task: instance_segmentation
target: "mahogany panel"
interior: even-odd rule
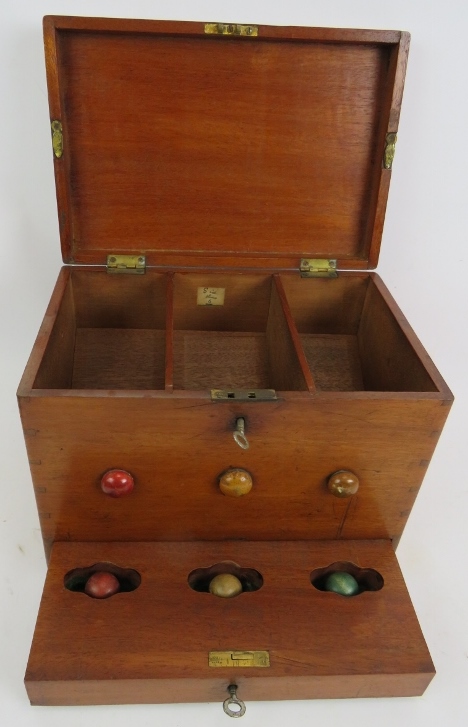
[[[94,543],[57,543],[53,548],[25,678],[28,694],[33,704],[62,704],[193,701],[224,701],[228,684],[235,681],[241,699],[284,699],[365,696],[404,696],[421,693],[433,677],[434,669],[390,542],[382,541],[248,543],[239,541],[218,543]],[[139,572],[142,584],[135,590],[100,601],[64,588],[64,576],[70,569],[104,561]],[[192,590],[187,583],[188,575],[196,568],[210,566],[225,559],[244,567],[254,568],[263,575],[264,583],[260,589],[228,600]],[[317,590],[310,583],[310,572],[338,561],[349,561],[363,568],[375,568],[384,578],[384,588],[349,598]],[[208,666],[208,652],[222,649],[270,651],[270,668],[213,668]]]
[[[173,391],[174,367],[174,274],[167,274],[166,299],[166,317],[165,358],[165,387],[166,391]]]
[[[299,275],[281,275],[281,280],[293,318],[299,334],[329,334],[352,335],[357,333],[369,279],[369,274],[343,274],[339,273],[339,277],[334,279],[319,278],[313,279],[300,278]]]
[[[382,297],[372,280],[368,288],[358,333],[358,340],[365,388],[369,390],[408,391],[436,391],[437,387],[422,362],[416,354],[408,338]]]
[[[215,331],[174,331],[174,388],[200,390],[238,388],[242,389],[255,388],[274,388],[274,383],[270,373],[266,337],[264,333],[258,333]]]
[[[44,22],[52,115],[60,115],[64,129],[64,156],[55,160],[63,245],[66,261],[104,263],[107,253],[145,252],[151,264],[184,264],[184,259],[219,258],[221,265],[238,266],[243,263],[297,266],[300,257],[336,257],[354,268],[367,264],[371,239],[364,232],[376,214],[376,191],[383,153],[383,135],[390,118],[396,131],[404,65],[392,63],[407,35],[395,32],[261,28],[259,38],[228,38],[205,35],[203,24],[111,22],[107,31],[103,20],[50,18]],[[386,189],[378,193],[380,217],[386,203]],[[379,233],[372,240],[372,263],[380,242]]]
[[[58,309],[54,318],[48,342],[34,381],[34,386],[38,388],[68,388],[72,386],[74,359],[76,325],[75,320],[75,306],[71,287],[68,283],[63,292],[63,296],[60,301]]]
[[[174,277],[174,330],[256,332],[265,332],[269,311],[272,280],[271,275],[240,273],[228,273],[213,270],[205,272],[176,273]],[[197,297],[199,288],[212,288],[225,289],[224,305],[197,305]]]
[[[358,346],[357,337],[352,335],[326,334],[302,334],[301,341],[318,390],[339,391],[364,391]]]
[[[276,274],[273,279],[270,308],[267,330],[267,336],[270,364],[273,374],[274,388],[281,390],[304,390],[315,391],[315,385],[289,306],[280,277]]]
[[[73,270],[71,275],[77,328],[112,328],[155,329],[164,330],[166,323],[166,292],[167,276],[153,272],[145,275],[108,274],[106,270],[87,270],[86,269]]]
[[[41,368],[44,357],[48,355],[46,351],[49,344],[54,338],[53,331],[61,305],[69,284],[70,274],[70,270],[63,266],[59,274],[37,335],[31,352],[18,388],[18,396],[25,392],[30,392],[38,375]]]
[[[272,289],[269,315],[266,331],[266,336],[269,360],[272,373],[272,383],[271,388],[282,390],[308,390],[308,386],[298,359],[296,349],[294,345],[276,285]]]
[[[314,539],[395,537],[402,533],[452,401],[443,394],[376,395],[357,392],[280,393],[278,402],[211,402],[208,392],[111,392],[35,392],[19,400],[44,539],[49,542],[56,540],[182,540],[240,538],[254,540],[277,539]],[[98,487],[102,473],[116,467],[133,473],[137,482],[131,496],[117,500],[105,496]],[[255,482],[249,495],[236,499],[221,495],[217,477],[229,467],[242,467],[251,473]],[[352,505],[331,496],[325,484],[328,477],[339,469],[352,470],[362,483]],[[245,417],[250,449],[245,451],[238,447],[231,436],[238,417]]]
[[[76,332],[72,387],[78,389],[165,389],[165,332],[151,329],[115,328],[78,328]]]

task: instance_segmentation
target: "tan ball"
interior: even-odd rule
[[[239,497],[249,493],[253,485],[252,477],[248,471],[243,469],[234,468],[228,470],[222,474],[219,480],[219,485],[221,492],[225,495],[232,497]]]
[[[224,573],[216,576],[212,579],[209,585],[209,590],[212,594],[222,598],[231,598],[240,594],[243,589],[241,581],[234,575],[228,573]]]

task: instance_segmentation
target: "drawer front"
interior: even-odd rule
[[[21,412],[43,532],[45,540],[120,540],[287,539],[394,538],[401,534],[449,409],[437,399],[367,398],[330,398],[280,394],[278,401],[263,403],[214,403],[206,396],[114,397],[58,396],[21,399]],[[229,497],[220,490],[220,478],[227,470],[239,468],[251,474],[252,488],[240,497]],[[132,476],[135,486],[123,497],[112,497],[101,490],[102,475],[116,468]],[[348,497],[335,496],[327,485],[331,474],[344,470],[356,475],[360,489]],[[249,448],[243,450],[234,440],[233,433],[240,418],[244,419]]]
[[[302,542],[228,542],[168,543],[56,543],[53,549],[25,679],[32,704],[91,704],[219,701],[219,711],[230,684],[238,684],[238,698],[249,700],[397,696],[420,695],[433,676],[434,669],[390,541]],[[194,570],[221,561],[257,569],[264,581],[259,589],[225,599],[189,588],[188,577]],[[103,567],[132,569],[141,578],[138,587],[101,599],[64,588],[64,578],[78,568],[99,564]],[[313,572],[326,566],[346,568],[351,560],[356,570],[379,572],[381,586],[348,598],[313,586]],[[229,649],[244,657],[241,663],[230,664]]]

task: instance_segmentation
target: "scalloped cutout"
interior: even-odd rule
[[[67,590],[82,593],[86,595],[85,586],[90,576],[97,572],[107,572],[113,574],[119,582],[119,591],[115,594],[134,591],[141,585],[141,576],[136,570],[122,568],[111,562],[99,562],[87,567],[76,568],[66,573],[64,577],[64,585]]]
[[[257,570],[249,568],[242,568],[236,563],[232,561],[223,561],[206,568],[199,568],[192,571],[189,575],[187,580],[190,587],[195,591],[202,593],[209,593],[209,585],[212,579],[219,574],[228,573],[234,575],[241,581],[243,589],[242,593],[257,591],[263,586],[263,577]]]
[[[384,580],[381,574],[374,569],[368,568],[362,568],[351,562],[340,561],[330,564],[329,566],[312,571],[310,575],[311,584],[318,590],[333,593],[325,590],[325,583],[327,576],[334,572],[341,571],[348,573],[354,577],[358,583],[359,587],[359,591],[355,595],[357,596],[366,591],[378,591],[382,589],[384,585]]]

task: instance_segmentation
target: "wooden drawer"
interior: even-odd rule
[[[407,696],[421,694],[435,673],[390,541],[317,542],[130,543],[58,543],[54,544],[25,679],[32,704],[105,704],[210,701],[224,701],[230,683],[238,685],[238,696],[245,701],[252,700],[352,697]],[[64,578],[71,570],[104,561],[137,571],[142,580],[138,588],[101,601],[64,588]],[[187,581],[194,570],[225,561],[258,571],[264,581],[260,589],[227,599],[191,589]],[[361,569],[375,569],[383,579],[383,588],[348,597],[316,589],[310,575],[339,561],[348,562]],[[209,666],[209,652],[229,650],[236,652],[267,651],[270,663],[269,667]]]

